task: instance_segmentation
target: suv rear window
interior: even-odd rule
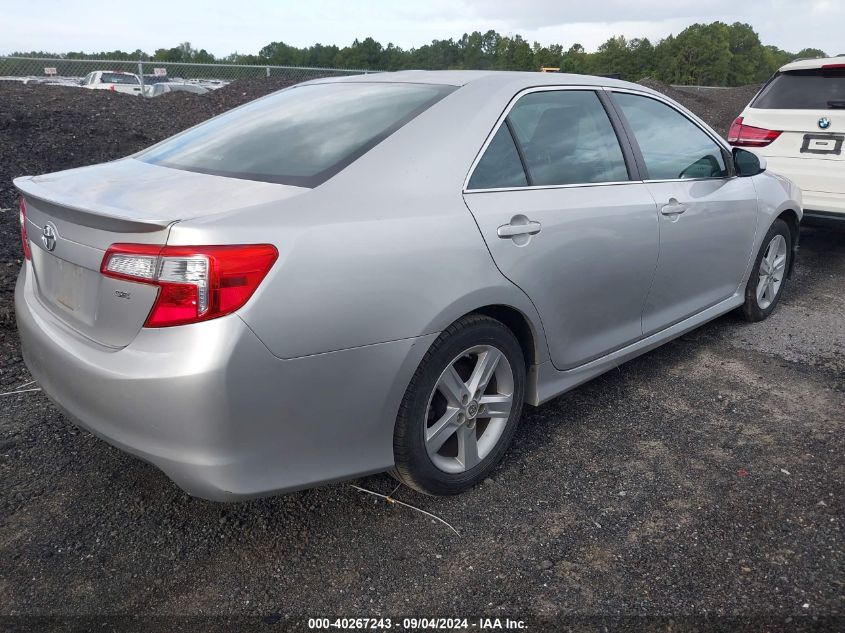
[[[293,87],[246,104],[163,142],[136,156],[141,161],[184,170],[236,178],[309,187],[315,187],[340,171],[453,90],[454,86],[402,83],[347,83],[340,82]]]
[[[845,108],[845,69],[836,68],[834,69],[815,69],[783,72],[776,75],[764,87],[752,103],[750,107],[762,109],[810,109],[814,110],[838,108]]]

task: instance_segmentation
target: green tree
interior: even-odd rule
[[[584,74],[589,73],[589,57],[584,48],[581,44],[575,43],[562,55],[560,64],[561,72]]]
[[[727,85],[731,59],[729,27],[720,21],[709,24],[695,24],[685,29],[676,36],[662,41],[657,48],[664,48],[661,65],[657,70],[658,78],[669,83],[708,85]]]
[[[826,58],[830,56],[824,51],[820,49],[814,48],[805,48],[798,52],[794,57],[801,58]]]
[[[749,24],[735,23],[729,27],[729,46],[731,58],[726,81],[727,85],[735,86],[764,81],[772,73],[767,66],[763,48],[757,34]]]
[[[355,39],[351,46],[341,49],[336,56],[336,65],[342,68],[371,69],[380,69],[382,66],[382,55],[383,49],[382,45],[371,37],[367,37],[362,41]]]
[[[654,44],[646,38],[609,37],[594,53],[587,53],[581,44],[573,43],[566,50],[562,44],[530,44],[520,34],[503,36],[493,30],[465,33],[458,39],[436,39],[425,45],[405,50],[391,43],[384,46],[369,36],[344,47],[320,44],[299,48],[278,40],[267,44],[256,54],[233,53],[218,60],[205,49],[196,49],[187,41],[174,47],[156,49],[152,57],[140,49],[130,53],[121,50],[95,53],[71,52],[62,55],[45,52],[15,53],[16,56],[67,59],[93,58],[120,61],[151,60],[165,62],[211,63],[217,61],[239,64],[352,68],[377,70],[426,69],[486,69],[536,71],[544,66],[559,67],[562,72],[589,74],[619,73],[624,79],[636,81],[646,76],[677,84],[734,85],[763,82],[780,67],[796,58],[826,57],[826,52],[815,48],[805,48],[796,54],[762,43],[750,24],[713,22],[708,24],[695,24]]]

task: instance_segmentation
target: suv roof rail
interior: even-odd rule
[[[807,60],[826,59],[835,59],[841,57],[845,57],[845,53],[841,53],[834,55],[830,55],[823,57],[802,57],[793,59],[792,61],[803,61]]]

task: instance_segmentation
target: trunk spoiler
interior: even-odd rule
[[[24,196],[48,204],[51,216],[76,224],[96,229],[108,231],[142,233],[159,231],[174,223],[173,219],[149,217],[140,217],[128,210],[108,205],[93,203],[89,200],[83,202],[76,200],[65,191],[56,192],[49,185],[49,180],[44,183],[36,181],[31,175],[13,179],[13,184]]]

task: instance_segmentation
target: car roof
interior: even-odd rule
[[[538,86],[582,86],[627,88],[657,94],[655,91],[641,85],[599,76],[550,72],[546,73],[540,72],[478,70],[450,70],[440,71],[408,70],[406,71],[370,73],[343,77],[331,77],[314,80],[306,83],[363,82],[376,82],[417,83],[447,85],[460,87],[471,83],[508,84],[520,89]]]
[[[845,65],[845,56],[836,56],[838,57],[825,58],[803,59],[794,61],[781,67],[778,71],[785,72],[798,70],[817,69],[827,65]]]

